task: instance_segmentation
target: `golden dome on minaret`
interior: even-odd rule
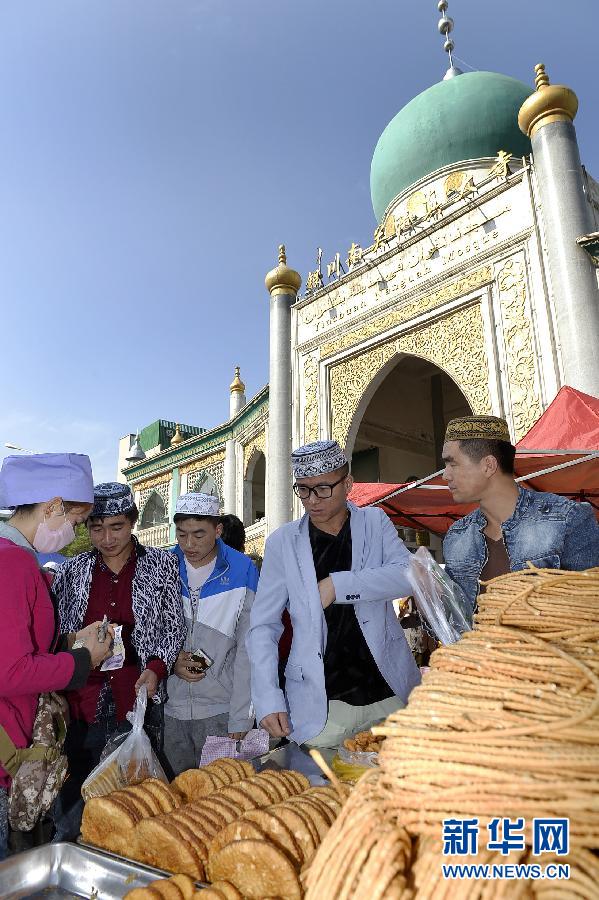
[[[299,273],[287,266],[286,252],[284,245],[279,245],[279,264],[266,275],[265,282],[267,288],[271,295],[276,293],[293,294],[297,294],[301,286],[302,279]]]
[[[535,81],[536,90],[525,100],[520,109],[518,117],[518,123],[521,130],[531,138],[544,125],[557,121],[574,121],[578,108],[578,99],[573,90],[563,85],[551,85],[543,63],[535,65],[536,76]]]
[[[180,428],[179,424],[177,422],[175,432],[171,440],[170,445],[172,446],[176,446],[183,442],[184,442],[185,438],[181,435]]]
[[[235,370],[235,375],[233,380],[230,386],[230,393],[245,393],[245,385],[242,381],[240,377],[240,367],[236,365]]]

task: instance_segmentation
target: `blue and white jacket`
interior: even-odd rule
[[[165,709],[166,715],[182,720],[199,719],[229,713],[228,732],[248,731],[253,726],[254,714],[250,694],[250,668],[245,639],[249,624],[249,619],[258,581],[257,569],[249,557],[231,548],[218,539],[215,567],[211,576],[202,586],[194,615],[187,578],[187,570],[183,551],[178,545],[171,551],[178,559],[181,590],[181,600],[187,628],[184,650],[203,650],[214,662],[201,681],[191,684],[175,675],[169,677],[167,686],[168,700]]]

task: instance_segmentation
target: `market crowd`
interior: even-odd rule
[[[198,765],[211,737],[240,743],[253,728],[260,728],[272,739],[331,749],[402,707],[421,677],[392,601],[411,595],[410,555],[389,518],[380,508],[360,508],[347,500],[353,484],[348,457],[335,441],[321,441],[296,449],[292,455],[293,490],[306,510],[302,518],[282,526],[267,539],[261,573],[244,550],[244,527],[233,515],[221,516],[217,497],[190,492],[178,498],[174,518],[176,545],[169,551],[141,545],[134,532],[138,514],[130,488],[122,483],[94,484],[89,458],[78,454],[45,454],[6,457],[0,473],[0,505],[13,511],[0,530],[0,860],[9,852],[9,811],[42,787],[22,777],[24,763],[49,762],[33,733],[53,691],[68,725],[64,747],[69,773],[48,808],[52,840],[74,840],[78,835],[82,811],[81,785],[99,763],[104,747],[132,728],[127,717],[142,686],[149,699],[144,727],[168,776]],[[581,570],[599,565],[599,528],[590,505],[522,488],[514,481],[514,449],[505,420],[474,415],[449,422],[443,449],[446,480],[455,500],[477,507],[448,530],[443,547],[446,572],[462,590],[472,614],[485,581],[528,566]],[[92,549],[66,560],[53,573],[41,568],[39,554],[55,553],[70,544],[80,523],[87,525]]]

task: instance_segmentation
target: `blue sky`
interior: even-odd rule
[[[268,380],[268,298],[263,281],[281,241],[287,244],[289,263],[305,276],[320,245],[326,260],[355,241],[367,245],[375,224],[369,194],[369,168],[374,146],[385,125],[407,101],[443,76],[446,67],[435,0],[146,0],[5,0],[0,9],[0,294],[3,314],[3,399],[0,408],[0,457],[6,440],[36,450],[89,452],[97,481],[114,478],[118,437],[161,417],[211,428],[228,415],[228,386],[238,363],[251,396]],[[587,0],[566,4],[541,0],[450,0],[457,55],[471,67],[502,72],[532,83],[534,63],[544,61],[552,80],[573,86],[581,103],[576,125],[584,164],[599,179],[599,125],[596,113],[596,2]]]

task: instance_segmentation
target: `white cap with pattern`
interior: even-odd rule
[[[307,444],[293,451],[291,457],[294,479],[299,479],[317,476],[338,470],[347,464],[348,460],[344,452],[336,441],[330,440],[324,440]]]
[[[192,515],[202,517],[208,516],[217,517],[220,515],[220,505],[219,498],[215,495],[197,492],[190,492],[180,496],[177,500],[175,514]]]

